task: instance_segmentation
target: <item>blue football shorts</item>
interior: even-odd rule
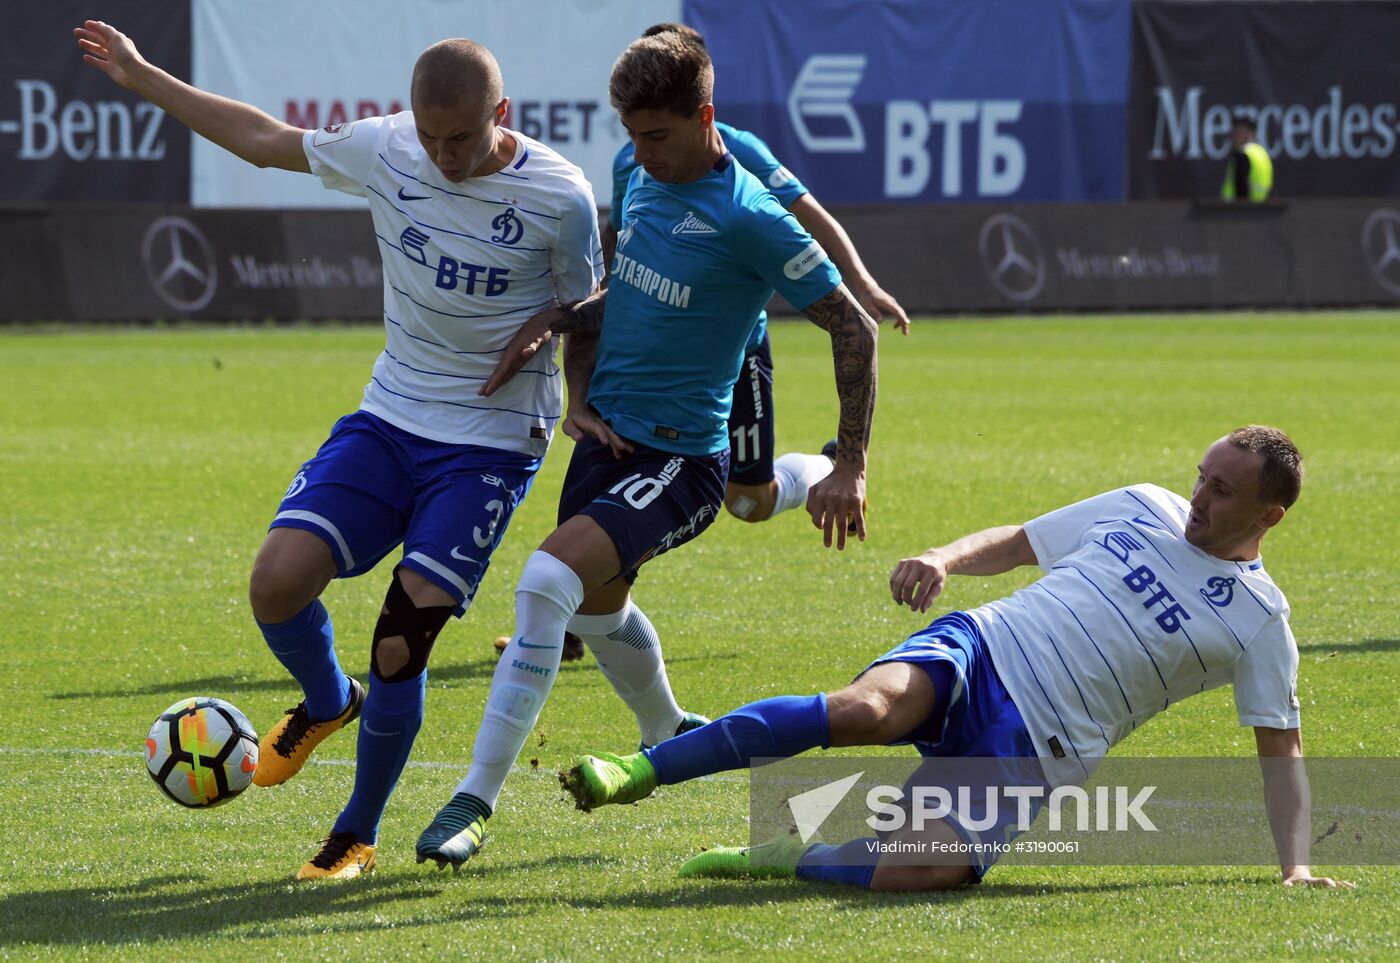
[[[579,514],[592,518],[612,539],[622,564],[621,576],[634,582],[641,564],[698,536],[713,523],[722,504],[728,465],[729,449],[709,455],[689,455],[666,452],[632,441],[635,450],[618,459],[609,447],[588,436],[576,444],[562,487],[558,516],[559,524]]]
[[[770,340],[766,332],[759,344],[745,355],[739,377],[734,389],[732,407],[728,425],[731,456],[729,482],[744,485],[762,485],[774,480],[774,422],[773,369]]]
[[[403,545],[402,565],[420,574],[456,598],[459,618],[471,602],[515,510],[529,489],[541,460],[525,454],[480,446],[443,443],[425,439],[396,427],[368,412],[358,411],[341,418],[314,457],[305,463],[294,477],[270,527],[302,528],[321,537],[332,550],[340,578],[354,577],[372,569],[399,544]]]
[[[979,881],[1003,853],[1002,847],[1023,833],[1019,800],[1008,798],[1002,790],[1009,786],[1035,786],[1043,793],[1030,801],[1027,829],[1050,790],[1026,724],[997,673],[978,627],[966,613],[955,612],[942,616],[870,664],[869,668],[889,662],[914,663],[926,672],[935,685],[935,708],[928,718],[893,745],[912,744],[926,759],[905,786],[904,801],[911,802],[916,788],[941,789],[957,800],[964,791],[967,804],[945,818],[968,846],[969,862]]]

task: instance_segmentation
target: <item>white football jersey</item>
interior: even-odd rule
[[[1231,562],[1214,557],[1187,542],[1183,531],[1190,504],[1182,497],[1155,485],[1137,485],[1089,498],[1026,523],[1024,529],[1046,576],[1009,597],[977,608],[970,613],[982,631],[999,674],[1021,714],[1048,770],[1083,778],[1106,752],[1144,721],[1182,698],[1232,682],[1240,725],[1295,728],[1300,724],[1296,688],[1298,652],[1288,624],[1288,603],[1259,561]]]
[[[386,347],[376,362],[360,407],[407,431],[435,441],[488,446],[542,457],[562,410],[562,378],[552,349],[539,352],[513,379],[487,399],[477,394],[521,324],[541,309],[586,298],[602,278],[602,258],[593,193],[581,170],[541,143],[510,130],[518,148],[513,160],[497,173],[453,183],[443,178],[419,143],[411,111],[306,132],[303,145],[312,170],[326,187],[368,198],[383,263]]]

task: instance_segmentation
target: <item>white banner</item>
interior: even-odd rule
[[[680,20],[681,0],[411,0],[395,3],[367,0],[195,0],[193,27],[193,82],[197,87],[254,105],[295,126],[310,128],[408,109],[411,71],[421,50],[444,37],[466,37],[488,46],[499,62],[512,106],[505,125],[543,141],[583,168],[601,205],[611,199],[611,159],[626,138],[608,102],[607,87],[612,64],[626,46],[652,23]],[[323,188],[315,178],[283,171],[260,170],[199,137],[192,148],[192,203],[202,207],[357,207],[363,200]]]

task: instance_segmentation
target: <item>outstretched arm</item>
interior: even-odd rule
[[[890,317],[897,329],[907,335],[911,322],[904,310],[894,298],[882,290],[864,264],[850,237],[840,223],[809,193],[798,198],[789,209],[802,226],[822,247],[841,272],[844,280],[863,308],[878,322]]]
[[[311,170],[301,143],[305,131],[279,121],[256,107],[200,90],[179,80],[142,58],[133,42],[114,27],[100,21],[89,20],[73,32],[86,62],[102,72],[118,84],[142,96],[200,135],[258,167],[274,167],[308,174]]]
[[[596,290],[586,299],[571,305],[548,308],[530,317],[520,328],[507,346],[491,375],[479,390],[480,396],[489,396],[512,378],[540,350],[546,347],[554,335],[575,335],[595,339],[601,330],[607,289]],[[593,353],[590,345],[586,353],[586,370],[591,374]],[[566,378],[568,374],[568,353],[566,348]],[[587,380],[585,376],[583,383],[586,389]],[[575,365],[582,363],[576,359]]]
[[[892,594],[897,604],[910,606],[913,611],[926,612],[941,593],[949,575],[960,574],[988,576],[1001,574],[1020,566],[1037,564],[1036,556],[1022,525],[1013,525],[988,529],[961,538],[945,546],[932,548],[917,557],[902,559],[895,567],[890,578]]]
[[[824,530],[824,545],[831,547],[835,533],[837,550],[845,548],[848,523],[853,525],[861,540],[865,539],[865,468],[877,387],[876,324],[842,283],[826,296],[806,307],[803,312],[812,322],[828,332],[831,338],[840,411],[835,467],[831,474],[810,489],[806,506],[816,526]]]
[[[1354,888],[1354,884],[1346,881],[1314,876],[1307,862],[1311,827],[1311,796],[1303,760],[1300,729],[1279,729],[1257,726],[1253,728],[1263,776],[1266,810],[1280,861],[1282,881],[1285,886],[1301,885],[1328,888]]]

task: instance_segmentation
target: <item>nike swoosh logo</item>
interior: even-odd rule
[[[474,561],[471,557],[461,554],[460,554],[458,550],[461,546],[454,546],[450,551],[450,556],[455,559],[469,562]]]
[[[422,196],[410,195],[405,193],[405,188],[401,187],[398,191],[398,199],[405,201],[409,201],[427,199],[431,197],[426,195]]]
[[[534,644],[527,642],[522,639],[518,639],[517,642],[522,648],[543,649],[556,649],[561,646],[537,644]]]

